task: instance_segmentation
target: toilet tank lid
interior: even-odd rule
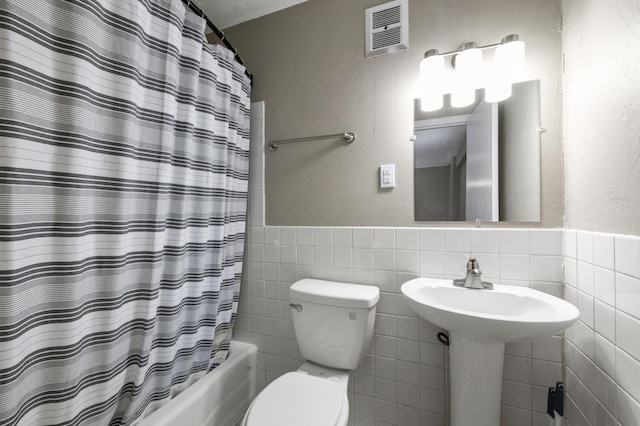
[[[298,281],[291,286],[289,293],[291,298],[295,298],[299,300],[328,305],[344,307],[361,308],[370,308],[376,305],[379,299],[379,290],[376,286],[345,283],[306,278]]]

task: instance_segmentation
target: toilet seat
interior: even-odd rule
[[[278,378],[269,385],[256,397],[247,414],[245,426],[301,426],[336,426],[342,413],[343,407],[343,391],[338,383],[331,379],[316,377],[300,372],[290,372]]]

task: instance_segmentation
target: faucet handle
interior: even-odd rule
[[[474,257],[472,257],[468,260],[467,265],[467,271],[471,271],[475,269],[478,270],[479,270],[479,265],[477,261]]]

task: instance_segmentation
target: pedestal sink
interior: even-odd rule
[[[578,319],[579,311],[575,306],[561,299],[526,287],[495,285],[492,290],[479,290],[453,286],[452,280],[418,278],[402,284],[401,291],[406,297],[410,307],[424,319],[448,331],[450,338],[449,352],[451,387],[451,426],[500,426],[502,375],[505,343],[548,337],[565,329]]]

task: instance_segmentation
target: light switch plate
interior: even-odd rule
[[[391,188],[395,187],[395,164],[391,164],[387,165],[380,165],[380,188]]]

